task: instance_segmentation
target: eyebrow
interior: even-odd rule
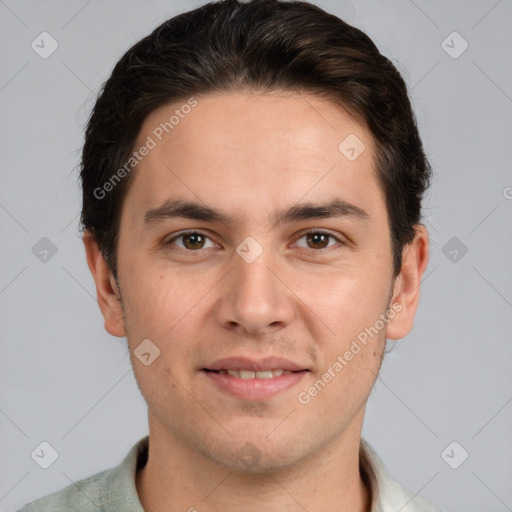
[[[314,219],[321,219],[347,217],[367,222],[369,218],[368,213],[359,207],[338,198],[336,198],[325,204],[304,203],[295,205],[286,210],[277,211],[269,215],[269,220],[273,227],[283,224]],[[177,199],[167,201],[159,207],[146,211],[143,218],[143,224],[148,227],[176,217],[209,222],[216,222],[230,225],[234,224],[234,219],[218,209],[194,202]]]

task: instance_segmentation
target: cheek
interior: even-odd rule
[[[387,300],[390,289],[390,285],[370,268],[363,269],[355,267],[339,269],[339,271],[310,282],[303,290],[304,296],[310,296],[308,301],[312,306],[313,310],[326,322],[337,335],[346,339],[349,334],[355,335],[354,329],[363,329],[374,322],[384,310],[387,304]]]
[[[355,407],[365,399],[374,382],[380,367],[382,356],[385,346],[387,324],[382,321],[380,315],[385,314],[390,286],[382,276],[369,267],[364,271],[355,267],[337,273],[336,278],[324,279],[321,287],[316,288],[316,293],[311,295],[311,302],[315,312],[329,327],[328,334],[316,340],[322,344],[320,370],[321,374],[315,377],[330,382],[328,392],[319,397],[318,406],[324,401],[336,409],[350,403]],[[330,371],[330,375],[324,374]]]
[[[183,381],[184,361],[191,357],[188,352],[191,333],[183,330],[191,328],[187,314],[193,307],[195,294],[187,293],[181,285],[181,281],[167,277],[156,271],[137,274],[133,271],[132,276],[139,275],[138,279],[132,278],[131,282],[126,288],[125,313],[132,364],[139,387],[147,401],[157,410],[160,402],[165,403],[181,392],[179,382]],[[138,348],[142,341],[147,339],[151,341],[148,351],[156,356],[148,366],[142,363],[137,354],[143,352]]]
[[[157,272],[147,272],[141,273],[133,268],[127,272],[131,277],[125,283],[123,289],[123,302],[125,313],[125,320],[132,342],[146,338],[160,340],[163,332],[168,331],[177,320],[176,316],[179,312],[179,305],[184,299],[178,285]]]
[[[178,368],[183,361],[191,358],[195,339],[202,338],[198,332],[205,329],[205,322],[211,321],[211,302],[213,295],[208,293],[214,287],[219,276],[211,275],[200,278],[197,272],[175,271],[165,271],[155,265],[142,271],[134,269],[130,272],[132,279],[126,288],[125,313],[130,348],[132,352],[142,340],[148,338],[162,351],[158,361],[164,371],[166,366],[171,366],[173,373],[186,371]]]

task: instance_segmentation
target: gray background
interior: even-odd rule
[[[431,257],[422,287],[422,298],[413,333],[394,344],[369,401],[363,434],[399,481],[429,498],[446,511],[512,511],[512,374],[511,370],[512,262],[512,120],[512,4],[511,0],[449,1],[391,0],[386,2],[317,0],[317,4],[364,30],[399,68],[408,83],[425,147],[435,172],[435,180],[425,202],[425,220],[431,234]],[[0,373],[0,432],[1,436],[0,511],[11,511],[36,498],[119,463],[131,446],[147,432],[146,408],[133,377],[124,341],[105,333],[78,230],[80,195],[77,177],[83,127],[99,88],[126,49],[170,16],[203,4],[198,1],[28,1],[0,0],[1,65],[0,70],[0,122],[1,158],[0,219],[2,230],[0,277],[1,344]],[[46,470],[35,463],[30,454],[45,440],[58,451],[58,459]],[[43,30],[49,32],[60,46],[45,60],[30,47]],[[51,240],[58,252],[40,253],[43,236]],[[463,47],[454,30],[470,45],[464,53],[453,58]],[[454,470],[461,461],[466,450],[469,458]]]

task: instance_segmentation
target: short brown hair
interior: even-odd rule
[[[117,251],[121,206],[133,173],[129,173],[105,194],[97,193],[129,158],[145,118],[154,110],[166,104],[209,93],[241,89],[260,91],[285,90],[319,94],[343,106],[354,118],[368,128],[374,137],[376,176],[385,194],[390,228],[394,276],[399,274],[403,247],[414,239],[414,226],[420,222],[422,196],[431,180],[431,168],[424,152],[404,80],[390,60],[381,54],[370,38],[361,31],[314,5],[304,1],[254,0],[247,2],[236,0],[220,0],[171,18],[130,48],[119,61],[101,90],[87,125],[81,163],[81,175],[83,194],[82,225],[96,240],[113,274],[117,276]]]

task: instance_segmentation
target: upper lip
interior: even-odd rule
[[[222,358],[210,364],[203,369],[212,370],[239,370],[260,371],[276,369],[280,369],[294,371],[308,370],[305,367],[284,358],[274,357],[268,357],[257,360],[244,357],[231,357],[229,358]]]

